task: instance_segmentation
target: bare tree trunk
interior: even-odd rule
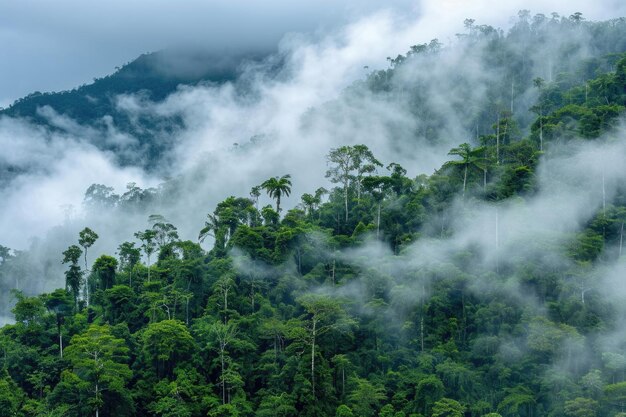
[[[511,83],[511,92],[510,109],[512,115],[514,110],[513,104],[514,96],[514,81],[512,78]]]
[[[89,274],[87,260],[87,249],[86,246],[84,252],[85,272],[85,290],[86,306],[89,307]]]
[[[224,291],[224,323],[227,324],[227,319],[228,301],[228,288],[225,288]]]
[[[348,220],[348,187],[347,183],[344,187],[344,194],[345,212],[345,221],[347,224]]]
[[[296,250],[297,258],[298,264],[297,262],[298,272],[301,276],[302,275],[301,260],[301,249],[298,247]]]
[[[483,192],[487,191],[486,190],[487,180],[487,170],[485,167],[483,170]]]
[[[381,209],[381,205],[380,201],[378,205],[377,222],[377,240],[379,237],[380,227]]]
[[[500,163],[499,147],[500,143],[500,115],[498,111],[496,130],[496,164],[499,165]]]
[[[499,216],[498,209],[496,206],[495,217],[495,239],[496,261],[496,273],[499,273]]]
[[[63,356],[63,340],[62,336],[61,323],[59,319],[56,320],[58,320],[58,324],[59,342],[59,349],[60,357],[62,360]]]
[[[465,165],[464,173],[463,188],[463,199],[465,196],[466,185],[467,177],[468,167],[469,166]]]
[[[226,404],[226,392],[224,374],[225,363],[224,358],[224,347],[221,347],[220,351],[221,371],[222,396],[223,404],[223,405]]]
[[[424,323],[423,310],[420,319],[420,342],[421,352],[424,352]]]
[[[543,124],[542,115],[542,111],[540,108],[540,115],[539,119],[540,125],[540,151],[544,150],[543,149]]]
[[[622,244],[624,241],[624,222],[622,222],[622,226],[619,232],[619,253],[620,259],[622,256]]]
[[[251,302],[252,310],[254,313],[255,305],[255,300],[254,283],[254,279],[252,279],[251,286]]]
[[[604,216],[606,212],[606,195],[605,182],[605,178],[604,167],[602,170],[602,198],[603,216]]]
[[[311,357],[311,376],[312,390],[313,398],[315,398],[315,373],[314,375],[315,369],[315,353],[316,331],[316,321],[314,318],[313,320],[312,338]]]

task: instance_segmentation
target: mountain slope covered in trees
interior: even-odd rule
[[[4,306],[12,289],[14,323],[0,328],[0,415],[37,416],[458,416],[621,416],[626,398],[626,337],[624,331],[624,223],[626,216],[625,140],[621,125],[626,105],[626,23],[621,19],[609,22],[586,22],[578,15],[560,19],[523,14],[508,34],[467,20],[466,54],[480,54],[496,76],[478,102],[468,87],[477,73],[461,73],[450,85],[458,86],[443,105],[435,106],[437,86],[425,85],[415,69],[448,59],[438,41],[413,46],[407,54],[392,59],[390,68],[374,72],[342,93],[342,99],[356,106],[364,96],[403,103],[419,122],[417,134],[437,143],[449,125],[441,108],[454,109],[468,136],[449,150],[448,161],[432,174],[408,178],[405,166],[379,159],[366,144],[341,145],[328,149],[326,165],[319,167],[329,181],[312,190],[296,190],[291,181],[299,174],[278,172],[274,178],[258,178],[248,195],[228,197],[211,209],[194,240],[181,239],[175,224],[156,213],[113,253],[93,253],[92,246],[107,230],[83,229],[57,259],[63,263],[65,287],[42,294],[25,294],[29,253],[0,248],[0,287]],[[121,196],[105,185],[95,184],[86,192],[85,207],[95,213],[106,211],[123,216],[142,207],[156,212],[181,191],[173,179],[158,189],[143,190],[133,185]],[[586,41],[591,58],[576,61],[577,52],[566,48],[550,54],[533,53],[556,28]],[[333,111],[334,102],[307,113],[309,120]],[[524,60],[542,55],[553,60],[542,67]],[[276,204],[259,207],[260,195],[267,194]],[[414,80],[413,90],[406,90],[406,79]],[[286,202],[300,200],[289,210]]]
[[[236,81],[247,66],[262,60],[264,55],[259,53],[224,54],[210,53],[200,50],[167,50],[145,54],[119,68],[112,74],[68,91],[56,92],[35,92],[14,102],[11,106],[0,110],[0,116],[21,118],[57,133],[74,133],[83,126],[81,134],[85,135],[88,126],[91,136],[85,138],[101,150],[112,151],[119,159],[120,163],[141,165],[147,168],[160,159],[172,147],[166,137],[184,127],[181,118],[174,116],[152,117],[148,115],[131,115],[119,100],[127,95],[138,95],[144,100],[161,102],[179,88],[201,84],[220,84]],[[104,135],[111,132],[132,137],[130,153],[125,142],[111,143],[104,140]]]

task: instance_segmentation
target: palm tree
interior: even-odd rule
[[[206,238],[208,236],[216,237],[217,233],[221,227],[221,223],[219,221],[218,217],[214,215],[208,214],[207,217],[207,221],[205,221],[205,225],[199,234],[198,239],[199,242],[203,242]]]
[[[290,175],[288,174],[279,178],[277,177],[273,177],[263,182],[260,186],[267,192],[270,198],[276,198],[276,209],[277,213],[280,213],[280,205],[281,195],[289,196],[291,191],[291,186]]]
[[[451,149],[447,155],[454,155],[462,157],[460,161],[449,161],[444,164],[444,166],[455,166],[462,167],[464,172],[463,179],[463,198],[465,195],[466,186],[467,182],[468,170],[472,168],[484,169],[484,165],[485,159],[482,154],[485,148],[481,147],[473,149],[471,147],[468,143],[464,143],[455,148]]]

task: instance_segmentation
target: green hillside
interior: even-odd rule
[[[181,239],[176,226],[160,215],[149,216],[149,229],[137,224],[134,241],[120,242],[115,253],[93,253],[92,246],[106,231],[85,228],[57,258],[64,266],[65,287],[45,294],[29,294],[16,290],[42,279],[28,274],[28,251],[17,253],[0,246],[0,306],[13,302],[14,323],[0,328],[0,416],[80,416],[397,417],[623,417],[626,403],[626,334],[624,330],[624,222],[626,218],[626,179],[611,154],[623,155],[625,140],[621,124],[626,106],[626,21],[586,22],[577,14],[561,19],[521,14],[519,22],[507,33],[467,21],[466,53],[483,55],[494,74],[480,102],[472,102],[471,75],[459,70],[447,103],[466,126],[469,139],[450,148],[447,161],[432,174],[409,177],[404,166],[378,158],[365,144],[332,147],[319,169],[333,186],[297,191],[292,183],[299,172],[279,173],[273,178],[257,178],[248,195],[233,195],[211,208],[194,241]],[[415,70],[440,62],[446,49],[437,41],[417,45],[339,94],[339,99],[358,104],[363,97],[402,102],[420,122],[415,133],[435,144],[445,134],[448,120]],[[151,208],[176,198],[181,189],[174,179],[153,190],[130,187],[122,197],[100,183],[86,191],[85,205],[96,214],[102,209],[124,216],[141,206]],[[536,50],[546,47],[555,32],[577,40],[553,53],[552,80],[539,75]],[[306,115],[311,118],[334,110],[332,101]],[[109,80],[123,93],[123,68]],[[154,87],[154,99],[163,98],[168,87]],[[273,205],[258,207],[261,194],[267,194]],[[89,86],[65,94],[77,100]],[[584,39],[588,54],[576,53]]]

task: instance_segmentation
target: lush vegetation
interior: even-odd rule
[[[493,103],[468,120],[468,126],[477,126],[477,137],[450,150],[450,160],[431,176],[407,177],[407,171],[397,163],[379,160],[365,145],[341,146],[328,150],[326,175],[334,189],[317,188],[301,195],[299,207],[285,211],[285,201],[294,198],[290,174],[258,179],[249,196],[232,196],[219,203],[198,228],[198,242],[180,239],[176,227],[161,215],[151,215],[149,229],[137,231],[133,242],[120,242],[116,254],[94,254],[90,249],[103,232],[85,228],[58,258],[66,265],[65,287],[39,296],[13,290],[15,323],[0,329],[0,416],[461,416],[621,416],[626,398],[626,347],[622,341],[610,343],[601,338],[622,328],[620,313],[590,282],[621,255],[626,204],[626,194],[620,191],[577,230],[536,240],[534,256],[503,255],[491,263],[481,247],[448,245],[444,256],[416,253],[415,246],[424,241],[448,242],[454,238],[456,225],[449,213],[515,200],[522,206],[540,191],[537,164],[550,149],[582,141],[602,141],[601,135],[613,133],[626,105],[626,57],[612,55],[585,63],[587,73],[563,73],[551,82],[530,75],[522,88],[538,90],[532,120],[517,119],[508,104]],[[85,204],[93,210],[128,209],[167,197],[168,189],[142,190],[132,184],[122,197],[102,184],[88,189]],[[371,73],[365,83],[374,94],[394,95],[394,80],[420,54],[438,54],[439,47],[431,42],[393,60],[392,69]],[[0,247],[0,289],[19,288],[17,268],[22,255]],[[503,33],[467,22],[473,37],[487,37],[493,50],[502,51]],[[257,207],[263,191],[276,201],[276,206]],[[416,90],[414,98],[416,118],[425,116]],[[582,25],[580,16],[574,15],[558,24]],[[442,121],[433,118],[425,130],[435,132]],[[605,34],[622,22],[605,23]]]

